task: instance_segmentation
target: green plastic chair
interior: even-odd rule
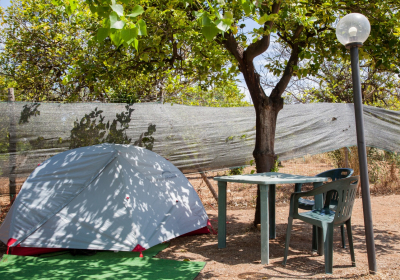
[[[327,170],[314,176],[319,177],[327,177],[334,181],[341,179],[350,177],[354,173],[353,169],[347,168],[336,168],[338,169]],[[314,200],[305,199],[300,197],[299,202],[299,208],[305,210],[310,210],[314,209]],[[317,251],[317,234],[316,229],[317,228],[313,227],[312,250]],[[346,249],[346,243],[345,239],[344,226],[341,226],[342,247]],[[295,186],[295,192],[301,192],[302,184],[298,182]],[[335,201],[333,201],[331,210],[335,210],[336,204],[335,206]]]
[[[333,237],[334,227],[346,224],[348,238],[351,256],[352,266],[355,266],[355,261],[351,223],[351,216],[357,189],[358,175],[328,183],[322,186],[307,192],[294,193],[291,195],[290,206],[284,255],[283,265],[286,265],[290,238],[292,227],[293,219],[298,219],[311,224],[321,229],[323,234],[324,242],[325,270],[326,274],[332,274],[333,266]],[[311,211],[300,213],[298,212],[299,206],[299,198],[310,196],[320,195],[324,195],[325,201],[323,209],[315,209]],[[331,210],[334,204],[336,211]]]

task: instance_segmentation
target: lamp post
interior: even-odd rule
[[[377,272],[372,217],[368,173],[366,147],[364,136],[364,125],[360,77],[358,48],[362,46],[364,41],[368,38],[370,31],[370,24],[367,18],[363,15],[356,13],[351,13],[342,18],[337,25],[336,32],[337,39],[350,51],[352,73],[354,104],[357,138],[358,153],[359,157],[360,173],[362,196],[364,219],[369,269],[371,273]]]

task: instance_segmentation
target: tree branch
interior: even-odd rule
[[[247,61],[253,61],[253,59],[264,52],[269,48],[270,42],[270,33],[267,34],[269,35],[263,35],[263,37],[259,40],[249,45],[246,50],[244,56]],[[271,14],[276,14],[279,12],[281,4],[280,2],[273,4]],[[270,30],[275,22],[271,21],[267,21],[264,25],[264,31]]]
[[[242,70],[244,65],[243,64],[243,59],[244,51],[243,47],[238,44],[235,37],[234,36],[231,32],[227,32],[224,34],[224,38],[220,43],[235,57],[239,64],[239,70],[243,71]]]
[[[300,43],[298,41],[297,43],[293,43],[293,44],[291,55],[286,66],[283,74],[281,78],[275,87],[272,91],[270,97],[272,99],[280,99],[283,93],[286,89],[288,84],[289,84],[290,80],[293,75],[293,67],[297,65],[298,63],[300,47]],[[292,41],[294,42],[296,39],[300,37],[300,35],[304,28],[304,26],[298,26],[292,37]]]

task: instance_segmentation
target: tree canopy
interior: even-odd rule
[[[331,61],[325,59],[316,73],[300,78],[293,76],[284,94],[285,103],[303,103],[318,102],[341,103],[353,103],[353,87],[350,62],[348,58],[343,57]],[[400,89],[399,85],[400,81],[399,75],[396,72],[372,65],[370,60],[360,60],[361,84],[363,103],[367,105],[394,110],[400,110]],[[262,78],[261,82],[264,88],[274,88],[277,78],[270,75],[264,74],[269,72],[261,67],[260,72]],[[285,59],[288,59],[288,52],[281,48],[277,48],[276,52],[263,57],[266,61],[270,61],[274,59],[279,59],[283,63]],[[307,62],[299,62],[301,68]]]
[[[238,71],[227,61],[227,52],[211,44],[204,38],[193,44],[187,44],[192,38],[185,33],[175,31],[177,24],[185,27],[185,20],[176,14],[177,23],[172,23],[170,15],[143,14],[149,23],[151,18],[158,21],[139,32],[141,45],[131,49],[126,43],[118,45],[112,35],[106,38],[100,36],[104,30],[101,20],[86,8],[75,10],[71,13],[70,8],[66,8],[56,1],[44,0],[24,0],[16,2],[2,13],[3,21],[0,36],[4,48],[0,54],[0,82],[2,87],[15,87],[17,95],[29,100],[78,101],[116,101],[123,102],[164,100],[165,101],[178,101],[183,104],[198,103],[197,94],[202,93],[203,104],[212,104],[219,100],[224,104],[231,103],[237,106],[247,104],[241,101],[243,95],[233,81]],[[219,99],[209,93],[218,90]],[[152,32],[152,36],[145,36],[145,30]],[[74,1],[78,5],[84,2]]]
[[[351,67],[349,61],[342,61],[341,63],[327,62],[322,63],[319,73],[313,76],[302,80],[297,80],[295,85],[291,90],[297,101],[304,102],[318,102],[341,103],[353,103],[353,87],[351,73]],[[400,89],[399,84],[400,80],[396,74],[389,71],[382,71],[378,68],[362,64],[361,65],[361,78],[362,82],[361,87],[362,91],[363,103],[367,105],[395,110],[400,110]]]

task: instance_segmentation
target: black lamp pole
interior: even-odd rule
[[[352,43],[345,46],[350,50],[353,86],[354,104],[356,126],[357,142],[359,161],[361,185],[364,219],[364,223],[366,239],[367,250],[369,269],[370,273],[375,274],[377,270],[375,249],[372,217],[369,184],[366,148],[364,133],[364,126],[363,111],[360,76],[359,59],[358,47],[363,45],[360,43]]]

